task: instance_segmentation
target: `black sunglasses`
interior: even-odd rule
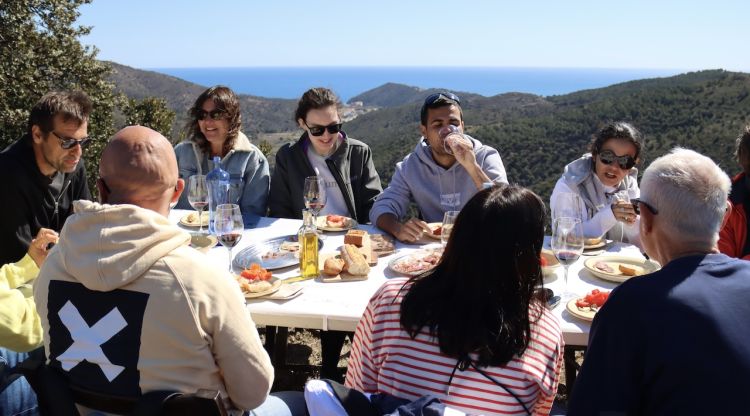
[[[452,93],[448,92],[442,92],[438,93],[432,94],[426,98],[424,102],[423,107],[429,107],[439,102],[443,102],[454,101],[460,105],[460,100],[458,96]]]
[[[658,210],[650,204],[638,198],[633,198],[635,199],[631,199],[631,203],[636,214],[640,216],[640,204],[642,204],[648,208],[654,215],[658,215]]]
[[[53,131],[50,132],[60,141],[60,145],[62,149],[68,150],[72,148],[77,145],[80,145],[81,149],[85,149],[92,139],[88,137],[79,140],[71,138],[65,138],[59,135]]]
[[[331,134],[335,134],[340,132],[343,123],[335,123],[325,126],[310,126],[304,121],[305,126],[309,129],[309,133],[313,136],[319,136],[323,135],[326,130]]]
[[[219,109],[212,110],[208,112],[202,109],[198,109],[195,113],[198,120],[205,120],[207,116],[213,120],[219,120],[223,119],[227,117],[226,111]]]
[[[606,165],[610,165],[616,161],[619,167],[624,170],[628,170],[634,167],[636,162],[634,158],[630,155],[618,156],[611,150],[604,150],[599,153],[599,160]]]

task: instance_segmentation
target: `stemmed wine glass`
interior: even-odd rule
[[[229,182],[227,193],[227,203],[239,204],[244,188],[244,182],[242,178],[231,178]]]
[[[304,202],[307,209],[311,210],[313,215],[316,226],[317,226],[317,217],[319,213],[324,207],[326,203],[326,192],[323,178],[316,176],[305,177],[303,193]]]
[[[563,217],[553,219],[553,229],[551,241],[551,247],[555,256],[564,267],[565,295],[570,295],[568,288],[568,276],[569,266],[578,260],[583,251],[584,245],[584,241],[581,222],[579,218]]]
[[[232,248],[236,246],[241,239],[244,226],[240,208],[238,204],[221,204],[216,209],[214,216],[214,225],[216,236],[220,243],[228,249],[229,261],[229,271],[233,272],[232,263]]]
[[[188,201],[194,209],[198,210],[199,228],[199,233],[203,233],[202,225],[203,221],[202,211],[208,204],[208,189],[205,175],[194,175],[189,177]]]
[[[582,208],[584,204],[579,194],[570,192],[562,192],[556,199],[554,208],[552,214],[552,220],[562,217],[576,218],[582,221],[585,221],[582,217]]]

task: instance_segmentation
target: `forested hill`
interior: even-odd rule
[[[688,147],[713,157],[730,175],[738,170],[733,157],[735,139],[743,126],[750,122],[750,74],[710,70],[669,77],[635,81],[563,95],[546,97],[520,93],[501,94],[491,97],[459,92],[468,133],[483,142],[497,148],[503,159],[511,182],[528,186],[547,199],[565,164],[585,153],[592,134],[607,120],[625,120],[631,122],[645,134],[644,166],[676,145]],[[396,163],[412,150],[419,137],[419,110],[422,100],[437,89],[425,89],[389,83],[354,97],[349,102],[361,101],[367,106],[378,106],[379,110],[368,112],[345,124],[347,134],[371,145],[377,169],[385,183],[389,181]],[[205,87],[162,74],[135,69],[112,63],[114,70],[112,78],[118,89],[131,98],[163,97],[178,116],[176,126],[182,126],[187,109]],[[298,131],[291,119],[297,101],[241,95],[244,130],[254,136],[258,133]]]
[[[514,93],[489,97],[473,96],[461,97],[468,134],[498,149],[504,161],[510,181],[530,187],[546,199],[566,164],[586,151],[592,134],[607,120],[629,120],[645,134],[644,166],[677,145],[690,148],[712,157],[731,175],[737,170],[733,156],[735,139],[744,125],[750,122],[750,74],[711,70],[663,78],[636,81],[563,95],[546,97]],[[406,104],[366,114],[348,123],[345,128],[350,136],[364,140],[372,146],[377,170],[386,181],[391,177],[395,164],[413,149],[419,137],[419,100],[410,97]],[[423,98],[428,94],[424,90],[418,95]],[[368,99],[364,93],[360,99]]]
[[[142,99],[146,97],[158,97],[166,99],[168,107],[176,113],[175,131],[179,130],[185,122],[187,111],[196,99],[207,87],[196,84],[174,77],[156,72],[141,70],[111,62],[113,70],[110,79],[115,85],[117,90],[130,98]],[[281,132],[295,129],[296,125],[292,120],[292,116],[296,107],[296,100],[258,97],[244,94],[238,94],[241,104],[243,124],[243,131],[254,135],[260,132]]]

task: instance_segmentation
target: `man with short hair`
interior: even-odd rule
[[[641,182],[641,198],[632,202],[641,216],[640,226],[641,240],[646,253],[663,266],[658,272],[628,280],[613,290],[604,306],[595,316],[590,332],[588,349],[571,397],[568,415],[727,415],[748,414],[746,395],[750,388],[750,303],[746,298],[750,290],[750,263],[721,254],[717,249],[718,236],[726,210],[730,179],[711,159],[693,151],[677,148],[667,155],[657,159],[646,169]]]
[[[34,296],[41,319],[49,365],[64,372],[72,383],[94,392],[136,398],[145,392],[165,390],[193,393],[200,389],[218,390],[230,406],[247,410],[258,407],[267,397],[273,381],[273,368],[245,305],[242,293],[232,276],[189,246],[191,236],[167,219],[170,203],[177,201],[184,188],[184,181],[179,178],[176,157],[170,142],[157,132],[143,126],[129,126],[117,133],[102,152],[97,186],[102,204],[86,201],[75,201],[75,213],[63,227],[58,244],[52,249],[34,287]]]
[[[41,228],[48,228],[59,232],[72,210],[72,204],[74,200],[91,198],[82,157],[83,150],[89,142],[88,131],[88,121],[92,108],[92,103],[85,93],[78,91],[66,92],[51,92],[43,96],[33,107],[29,118],[27,134],[0,153],[0,181],[3,185],[0,191],[0,197],[4,202],[3,214],[0,218],[0,264],[12,263],[21,259],[28,249],[31,241]]]
[[[419,239],[424,232],[431,232],[425,222],[441,222],[446,211],[460,210],[471,197],[486,184],[507,183],[506,173],[500,156],[496,150],[467,135],[447,144],[438,131],[449,126],[455,126],[460,134],[464,132],[464,121],[459,97],[449,92],[442,92],[427,96],[420,111],[420,129],[422,136],[414,150],[396,165],[396,170],[387,189],[380,195],[370,211],[370,221],[404,242],[413,242]],[[407,218],[410,202],[415,202],[422,218]]]

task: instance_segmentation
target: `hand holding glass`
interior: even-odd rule
[[[553,220],[553,230],[551,242],[551,247],[555,256],[564,267],[564,276],[566,288],[567,288],[569,266],[577,260],[583,252],[584,241],[581,222],[578,218],[561,217]]]
[[[441,232],[441,241],[443,246],[446,246],[453,228],[456,219],[460,211],[447,211],[444,215]]]
[[[453,148],[462,144],[467,144],[468,140],[463,135],[458,127],[453,125],[448,125],[441,128],[438,132],[438,134],[443,144],[444,151],[449,154],[453,155],[454,153]]]
[[[232,248],[238,244],[242,236],[244,226],[240,208],[237,204],[222,204],[217,207],[214,218],[214,226],[217,238],[222,245],[227,247],[229,256],[229,271],[233,272],[232,263]]]
[[[203,210],[208,204],[208,190],[205,175],[194,175],[189,177],[188,201],[194,209],[198,210],[199,229],[199,233],[203,232],[202,223],[203,225],[203,218],[202,214]]]

